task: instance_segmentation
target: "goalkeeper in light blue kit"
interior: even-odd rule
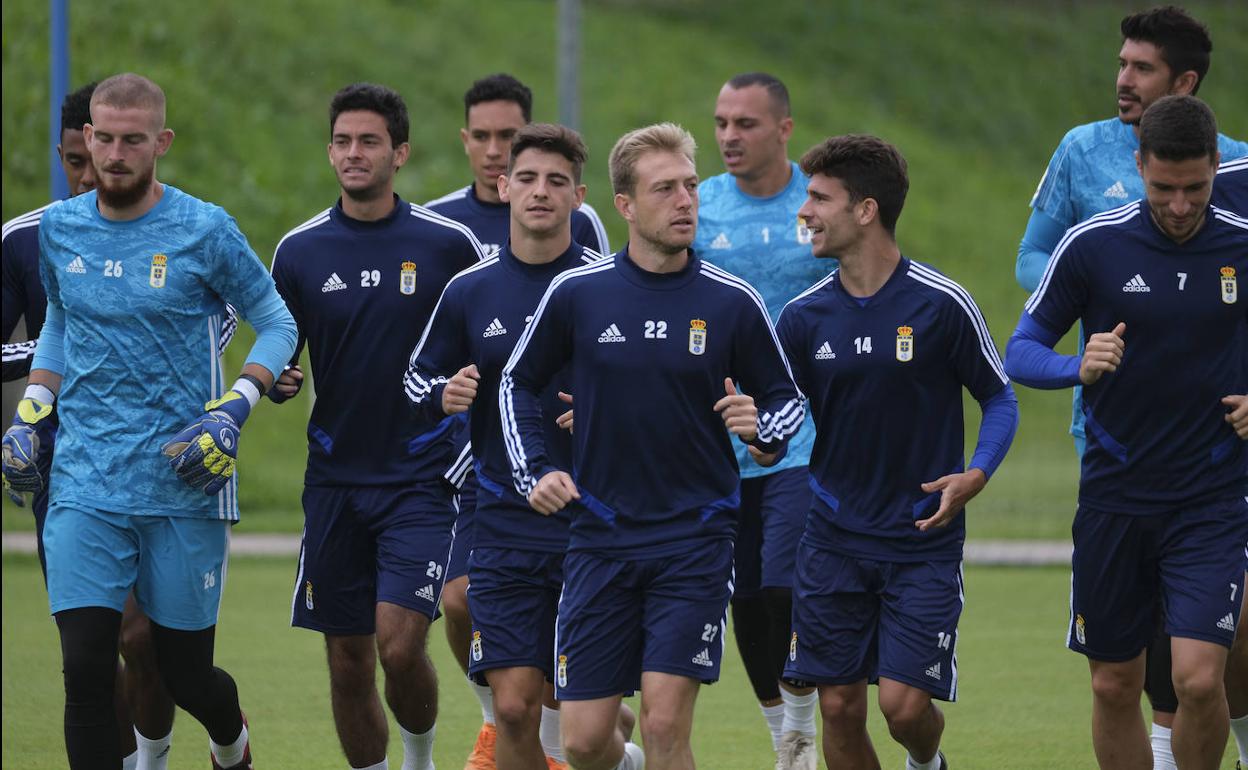
[[[229,525],[238,519],[234,468],[240,427],[295,349],[295,326],[264,267],[226,212],[154,179],[156,160],[167,152],[174,134],[164,126],[165,98],[159,86],[138,75],[120,74],[101,82],[91,99],[91,122],[83,129],[97,177],[97,190],[48,207],[40,224],[40,272],[48,298],[47,316],[24,397],[2,442],[5,480],[17,491],[35,491],[49,483],[51,500],[44,532],[49,600],[61,637],[66,696],[65,735],[70,768],[121,767],[113,693],[121,610],[131,588],[141,609],[150,617],[161,677],[176,703],[206,726],[214,768],[251,768],[247,731],[232,678],[212,665],[215,624],[224,581]],[[228,299],[253,326],[258,337],[240,377],[228,391],[217,348]],[[50,416],[55,402],[61,426],[49,480],[38,473],[38,423]]]

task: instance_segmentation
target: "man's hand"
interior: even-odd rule
[[[1248,395],[1231,395],[1223,398],[1220,402],[1229,408],[1225,418],[1241,439],[1248,440]]]
[[[460,370],[448,381],[443,390],[442,397],[442,409],[445,414],[450,415],[467,412],[476,398],[480,374],[475,364],[470,364]]]
[[[573,434],[574,414],[574,409],[569,409],[556,419],[556,424],[561,428]],[[573,403],[573,395],[559,390],[558,398],[562,401],[570,405]]]
[[[965,505],[985,487],[987,480],[985,473],[976,467],[967,471],[943,476],[934,481],[921,484],[922,491],[929,494],[942,491],[939,507],[935,514],[927,519],[915,521],[916,527],[922,531],[946,526]]]
[[[726,426],[730,432],[736,435],[743,441],[748,443],[757,437],[757,409],[751,396],[738,393],[731,378],[726,377],[724,381],[725,390],[727,395],[719,400],[714,407],[715,412],[720,412]]]
[[[20,493],[39,491],[45,483],[37,467],[40,451],[40,438],[38,434],[38,423],[50,416],[53,411],[53,405],[28,397],[20,400],[13,422],[4,435],[0,447],[2,458],[3,486],[15,502],[20,499]]]
[[[1087,342],[1079,370],[1079,379],[1085,385],[1091,385],[1098,381],[1105,372],[1115,372],[1120,364],[1125,348],[1123,337],[1126,327],[1125,323],[1119,322],[1111,332],[1094,333]]]
[[[217,494],[235,473],[240,426],[250,412],[250,405],[246,397],[234,389],[220,398],[205,404],[205,413],[181,430],[161,448],[162,453],[170,458],[169,463],[182,481],[193,488],[200,489],[207,495]]]
[[[775,465],[778,461],[780,456],[780,452],[769,453],[765,453],[754,446],[746,444],[746,447],[749,454],[755,463],[761,467],[769,467]]]
[[[276,403],[281,403],[295,396],[300,392],[304,379],[304,374],[299,365],[295,364],[287,367],[277,379],[267,395]]]
[[[538,481],[528,498],[528,502],[533,509],[544,515],[550,515],[562,509],[573,499],[580,499],[579,493],[574,482],[568,473],[556,470],[547,473]]]

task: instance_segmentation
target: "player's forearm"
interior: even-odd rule
[[[1066,230],[1065,226],[1042,212],[1033,210],[1026,229],[1019,246],[1015,271],[1017,283],[1031,293],[1038,287],[1050,256]]]
[[[984,473],[986,478],[991,478],[1007,454],[1016,433],[1019,422],[1019,408],[1017,398],[1011,386],[1007,384],[993,397],[981,403],[982,417],[976,447],[968,469],[978,468]]]
[[[64,336],[65,326],[63,309],[52,303],[48,303],[45,320],[33,358],[30,364],[32,378],[36,369],[44,370],[57,375],[59,388],[59,378],[65,371],[66,366],[65,361]]]
[[[298,339],[298,329],[290,313],[275,290],[264,299],[251,308],[249,321],[257,333],[257,338],[246,359],[247,367],[255,366],[263,368],[266,376],[260,379],[270,387],[278,373],[282,371],[295,352]]]
[[[1004,364],[1007,375],[1013,380],[1029,387],[1040,389],[1059,389],[1078,385],[1080,358],[1076,356],[1065,356],[1052,349],[1061,336],[1043,327],[1024,312],[1014,333],[1007,344]]]
[[[555,469],[548,460],[541,421],[541,407],[537,392],[517,385],[509,372],[505,370],[500,385],[498,397],[503,434],[509,461],[513,471],[513,483],[518,493],[527,498],[538,481],[547,473]]]
[[[58,395],[63,379],[61,374],[56,372],[45,369],[34,368],[30,372],[28,379],[28,386],[41,386],[47,388],[54,397]]]

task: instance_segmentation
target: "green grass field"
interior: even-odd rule
[[[1063,649],[1069,573],[1061,569],[967,569],[967,603],[959,635],[959,702],[945,709],[949,721],[943,747],[958,770],[978,768],[1076,768],[1093,766],[1088,724],[1090,708],[1084,660]],[[343,768],[331,720],[320,636],[288,627],[293,562],[283,559],[237,558],[231,564],[218,634],[217,662],[236,677],[251,724],[257,768]],[[58,644],[35,558],[5,553],[3,560],[4,767],[62,768],[64,759],[60,722],[62,699]],[[731,643],[720,684],[702,690],[696,716],[695,751],[700,767],[716,770],[763,770],[773,761],[760,714]],[[441,677],[441,712],[435,760],[443,770],[460,768],[479,726],[479,711],[450,655],[439,622],[429,645]],[[179,770],[204,766],[206,733],[187,714],[178,714],[171,768]],[[879,717],[872,716],[872,733],[885,767],[900,767],[904,754],[890,741]],[[396,738],[391,745],[392,763],[402,754]]]

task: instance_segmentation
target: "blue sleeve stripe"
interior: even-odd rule
[[[555,278],[548,287],[533,315],[533,320],[525,329],[503,368],[499,390],[499,407],[505,446],[513,472],[513,481],[518,492],[527,498],[535,483],[528,465],[528,460],[521,441],[512,398],[514,383],[511,375],[513,368],[526,349],[534,331],[541,321],[549,299],[557,288],[569,280],[615,268],[615,260],[601,260],[584,266],[566,271]]]
[[[1069,229],[1058,244],[1049,260],[1037,289],[1025,303],[1025,311],[1031,314],[1043,298],[1057,265],[1069,246],[1079,235],[1096,228],[1128,221],[1140,213],[1140,201],[1134,201],[1090,218],[1084,222]]]
[[[485,252],[484,248],[471,230],[463,224],[417,204],[410,204],[412,217],[428,221],[458,231],[465,236],[476,253],[479,261],[485,261],[489,255]]]
[[[8,237],[11,232],[33,226],[37,226],[42,216],[43,212],[54,204],[50,203],[42,207],[20,215],[3,224],[1,240]]]
[[[593,228],[598,241],[594,246],[594,250],[603,254],[610,253],[610,248],[607,233],[603,224],[595,209],[589,203],[582,203],[579,210],[587,216]]]
[[[977,336],[981,352],[988,363],[1003,383],[1009,383],[1004,367],[982,314],[969,293],[954,281],[916,262],[911,262],[908,275],[919,282],[941,291],[952,297],[970,319]]]
[[[454,282],[466,275],[491,266],[498,263],[498,257],[492,257],[467,268],[453,276],[444,288],[431,314],[424,330],[409,359],[409,363],[404,376],[404,388],[410,400],[415,404],[421,404],[436,385],[446,383],[449,378],[441,377],[425,378],[417,367],[417,362],[436,318],[449,289]]]
[[[277,255],[280,251],[283,244],[288,238],[312,228],[316,227],[330,221],[330,213],[331,209],[326,209],[310,219],[286,233],[279,241],[274,251],[274,256],[270,268],[272,274],[272,264],[275,264]]]

